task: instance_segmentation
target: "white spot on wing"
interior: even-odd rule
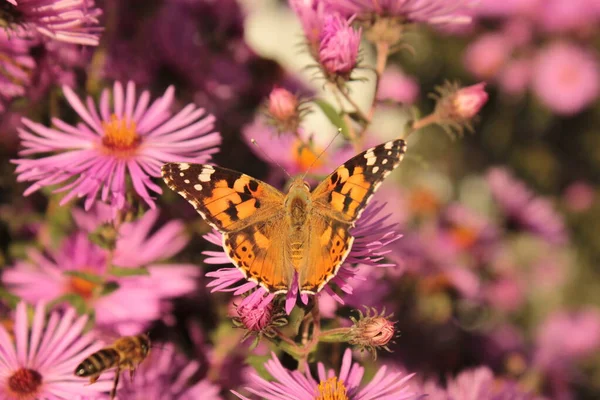
[[[385,150],[386,149],[392,149],[394,144],[394,142],[392,141],[388,142],[384,145]]]
[[[180,171],[184,171],[190,168],[190,164],[186,163],[182,163],[178,164],[178,166]]]
[[[202,189],[202,185],[198,184],[196,184],[195,186],[194,184],[194,189],[198,190],[196,191],[201,191]]]
[[[383,159],[382,161],[382,165],[383,165],[387,164],[388,160],[387,159]]]
[[[185,179],[184,181],[187,185],[188,183],[189,185],[190,181],[189,179]]]
[[[372,168],[372,172],[375,173],[377,173],[379,171],[379,167],[377,166],[376,166]]]

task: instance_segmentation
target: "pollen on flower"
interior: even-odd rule
[[[13,374],[8,380],[8,386],[11,392],[19,399],[34,399],[42,383],[42,375],[38,372],[34,370],[25,368],[21,368],[16,371]]]
[[[450,235],[453,240],[459,247],[464,249],[469,248],[474,245],[477,240],[478,236],[478,232],[474,229],[464,226],[455,226],[450,231]]]
[[[74,293],[78,295],[87,300],[91,298],[94,290],[98,285],[94,283],[80,277],[72,276],[69,281],[67,291],[70,293]]]
[[[322,166],[323,162],[318,158],[318,153],[300,140],[297,140],[295,144],[292,147],[292,153],[293,159],[295,159],[298,166],[301,170],[306,170],[311,167],[316,168]]]
[[[103,122],[104,135],[102,139],[102,144],[105,149],[112,153],[116,152],[119,153],[123,152],[128,153],[138,147],[141,141],[141,137],[137,134],[135,122],[119,118],[113,114],[111,118],[110,122]]]
[[[339,381],[337,377],[333,377],[319,383],[317,390],[317,394],[314,400],[348,400],[347,390],[345,386],[342,381]]]

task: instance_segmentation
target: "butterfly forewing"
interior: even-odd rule
[[[352,223],[357,220],[374,193],[390,172],[398,166],[406,150],[405,140],[397,139],[373,147],[349,160],[339,167],[314,189],[311,196],[318,212],[335,219]]]
[[[177,163],[167,163],[162,168],[163,178],[169,187],[190,202],[203,218],[213,227],[222,232],[236,231],[264,219],[269,219],[276,210],[282,208],[284,195],[268,184],[236,171],[214,166],[199,164]]]

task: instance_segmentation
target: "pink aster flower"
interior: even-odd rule
[[[163,95],[150,105],[150,93],[145,90],[137,100],[134,82],[129,82],[125,90],[120,82],[115,82],[113,92],[113,106],[110,105],[108,88],[101,93],[99,112],[89,96],[84,104],[69,87],[62,87],[67,100],[83,121],[74,126],[55,118],[52,120],[56,128],[50,128],[27,119],[23,119],[24,128],[19,131],[25,149],[20,152],[21,158],[12,162],[17,164],[18,181],[36,182],[25,191],[26,196],[46,186],[61,185],[57,192],[69,192],[59,203],[63,204],[76,197],[86,197],[85,208],[89,209],[98,197],[105,201],[109,200],[115,209],[121,209],[125,206],[129,177],[135,192],[152,208],[156,207],[149,190],[161,195],[162,189],[150,179],[161,176],[160,167],[166,162],[183,162],[202,163],[208,160],[220,142],[220,134],[213,132],[214,117],[191,103],[174,116],[170,110],[174,100],[174,87],[169,87]],[[23,158],[32,155],[39,156],[34,159]]]
[[[99,33],[102,29],[98,27],[98,18],[102,13],[100,9],[96,8],[93,0],[10,0],[11,5],[5,4],[0,8],[4,20],[8,21],[10,29],[14,30],[18,34],[31,36],[32,33],[36,32],[54,40],[78,44],[96,46],[99,42]]]
[[[323,1],[319,0],[289,0],[290,6],[299,18],[311,52],[315,58],[318,52],[320,40],[326,13],[325,12],[325,5]]]
[[[90,334],[82,334],[88,320],[87,315],[77,318],[74,310],[70,308],[63,314],[53,312],[46,323],[45,306],[38,302],[30,325],[26,304],[21,301],[17,306],[14,321],[14,332],[10,333],[0,324],[0,397],[4,400],[67,399],[76,399],[88,400],[106,397],[104,393],[110,390],[112,383],[108,377],[103,377],[92,386],[72,374],[78,364],[90,354],[100,349],[102,345]],[[14,340],[10,335],[14,333]]]
[[[466,14],[468,2],[464,1],[430,0],[325,0],[326,4],[333,10],[338,11],[346,15],[357,15],[357,19],[365,19],[372,15],[389,16],[399,18],[405,23],[424,23],[432,25],[461,24],[470,23],[472,18]]]
[[[357,65],[362,29],[356,30],[350,26],[351,21],[349,21],[337,14],[332,14],[326,16],[321,35],[319,49],[318,60],[324,71],[327,76],[332,79],[339,77],[345,80],[349,79],[351,73]]]
[[[146,328],[151,321],[161,318],[166,310],[162,300],[187,294],[196,288],[195,281],[200,272],[197,266],[186,264],[166,264],[159,261],[178,253],[187,243],[182,222],[172,221],[151,234],[151,230],[158,217],[158,211],[149,211],[140,220],[121,225],[111,265],[126,269],[146,267],[148,275],[113,276],[108,269],[108,251],[91,242],[85,229],[68,238],[58,250],[48,252],[47,256],[33,249],[29,253],[29,261],[17,262],[13,267],[4,271],[2,282],[13,293],[30,302],[55,300],[63,296],[76,296],[88,311],[94,308],[96,324],[100,329],[117,332],[122,335],[136,334]],[[96,278],[89,280],[76,273],[87,273]],[[99,225],[86,221],[88,228]],[[130,304],[137,304],[133,309]]]
[[[148,358],[136,369],[135,380],[123,379],[117,392],[117,399],[124,400],[143,400],[147,399],[160,400],[193,400],[197,399],[210,400],[221,400],[220,389],[208,381],[202,380],[194,384],[189,384],[192,377],[199,372],[200,364],[196,361],[188,361],[183,355],[179,354],[171,344],[163,345],[153,346]]]
[[[533,67],[532,74],[532,89],[542,103],[558,114],[565,115],[573,115],[585,109],[598,99],[600,92],[600,67],[597,55],[591,51],[567,42],[555,42],[540,50]]]
[[[31,72],[35,67],[35,61],[29,54],[30,48],[34,45],[32,41],[11,36],[6,30],[0,28],[0,114],[4,111],[7,105],[13,98],[24,95],[30,83]]]
[[[388,373],[386,366],[381,367],[370,382],[366,386],[360,387],[365,369],[356,363],[352,363],[352,355],[351,350],[347,349],[344,354],[339,374],[332,369],[327,370],[321,362],[317,366],[318,373],[317,380],[311,375],[309,366],[305,363],[304,373],[285,369],[274,353],[271,360],[265,362],[265,368],[273,378],[273,381],[267,381],[254,372],[251,376],[251,386],[244,388],[259,398],[269,400],[303,400],[326,399],[371,400],[403,400],[413,399],[415,394],[411,392],[406,382],[415,374],[405,375],[400,372]],[[250,399],[238,393],[232,392],[239,398],[248,400]]]
[[[280,134],[276,128],[267,124],[264,119],[258,118],[253,122],[245,126],[242,131],[243,137],[252,151],[260,158],[271,165],[273,174],[282,172],[279,166],[283,167],[290,175],[300,174],[308,171],[313,174],[326,174],[350,158],[355,154],[351,146],[339,147],[332,151],[328,151],[321,155],[325,147],[333,139],[332,135],[320,133],[318,138],[301,128],[296,132],[284,132]],[[261,147],[257,147],[250,142],[253,138]],[[312,148],[307,146],[312,141]]]
[[[373,203],[367,207],[351,232],[355,239],[351,250],[335,277],[324,287],[322,292],[330,296],[343,305],[343,299],[330,287],[336,284],[345,294],[352,294],[353,289],[347,281],[356,277],[356,270],[351,266],[358,264],[382,267],[389,267],[394,265],[387,263],[381,263],[384,257],[391,250],[382,248],[402,237],[395,230],[395,225],[386,222],[390,215],[383,216],[379,214],[384,205]],[[251,292],[251,294],[242,300],[240,306],[250,306],[258,304],[264,307],[272,301],[275,296],[254,282],[246,281],[241,271],[236,268],[229,267],[205,274],[209,277],[215,279],[206,286],[212,287],[212,291],[226,291],[231,292],[235,295]],[[209,257],[204,262],[208,264],[230,264],[231,262],[224,250],[218,251],[206,251],[202,253]],[[287,313],[291,312],[296,303],[299,291],[296,277],[286,296],[285,308]],[[218,232],[214,231],[203,237],[208,241],[222,247],[222,238]],[[308,301],[308,295],[303,293],[299,296],[305,305]]]
[[[493,197],[507,216],[509,221],[539,236],[552,243],[564,243],[567,238],[566,231],[562,217],[553,209],[551,202],[547,199],[536,197],[529,188],[526,187],[524,183],[514,178],[507,170],[500,168],[492,168],[487,175],[487,181]]]

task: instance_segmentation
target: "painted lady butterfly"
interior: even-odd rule
[[[374,193],[388,174],[398,166],[406,150],[405,140],[397,139],[374,147],[354,157],[339,167],[311,192],[308,184],[301,178],[296,178],[292,183],[287,195],[266,183],[239,172],[215,166],[184,163],[167,163],[162,168],[163,178],[169,187],[188,200],[208,223],[223,234],[223,247],[233,263],[249,280],[257,283],[272,293],[287,293],[296,275],[301,293],[317,293],[334,277],[351,249],[354,239],[349,232]]]

